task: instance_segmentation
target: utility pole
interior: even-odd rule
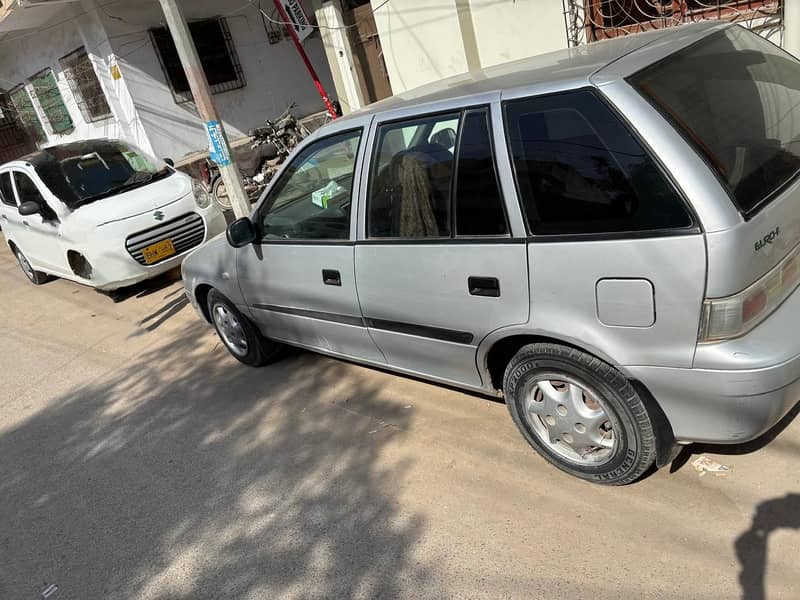
[[[208,83],[184,17],[176,0],[159,0],[169,29],[172,36],[195,102],[201,117],[204,121],[210,143],[210,157],[218,166],[231,201],[234,214],[238,218],[249,216],[251,211],[250,201],[245,191],[240,172],[232,160],[230,146],[212,99]]]

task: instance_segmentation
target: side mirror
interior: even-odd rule
[[[234,221],[227,227],[226,236],[229,244],[236,248],[243,247],[256,241],[257,237],[256,227],[252,221],[247,217],[242,217]]]
[[[163,158],[164,163],[165,163],[171,167],[174,167],[175,164],[173,159],[171,158]]]
[[[28,216],[40,213],[42,209],[39,203],[35,201],[30,200],[24,202],[19,206],[18,211],[20,215],[24,216]]]

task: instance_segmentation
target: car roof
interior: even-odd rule
[[[99,151],[106,150],[120,142],[120,141],[103,138],[97,139],[84,140],[46,147],[26,155],[8,163],[9,165],[22,163],[37,167],[50,163],[54,160],[59,161],[70,158],[77,157]]]
[[[715,21],[700,22],[614,38],[534,56],[450,77],[400,93],[372,104],[337,120],[342,122],[390,110],[400,109],[428,103],[526,87],[539,83],[573,82],[575,87],[592,85],[592,77],[622,58],[635,60],[626,60],[626,69],[631,72],[614,73],[614,78],[630,75],[655,61],[695,42],[712,32],[732,26],[728,23]],[[647,53],[647,58],[640,61],[634,59],[641,48],[658,46],[656,53]],[[604,83],[610,80],[604,77]]]

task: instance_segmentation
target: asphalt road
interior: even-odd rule
[[[3,244],[0,264],[0,599],[37,599],[46,589],[50,599],[353,598],[757,598],[800,598],[800,474],[800,419],[788,419],[774,438],[715,454],[707,448],[691,448],[674,473],[664,470],[625,488],[601,488],[562,475],[537,456],[516,432],[503,403],[298,351],[273,366],[258,370],[243,367],[227,356],[209,329],[186,304],[179,284],[168,280],[134,290],[120,301],[63,280],[36,287],[27,282]],[[732,468],[725,476],[699,475],[691,463],[702,454]]]

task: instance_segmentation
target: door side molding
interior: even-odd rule
[[[413,324],[381,319],[370,318],[288,307],[256,303],[251,306],[256,309],[297,316],[322,320],[353,326],[383,330],[467,345],[471,344],[475,336],[470,332],[454,330],[432,326]]]

